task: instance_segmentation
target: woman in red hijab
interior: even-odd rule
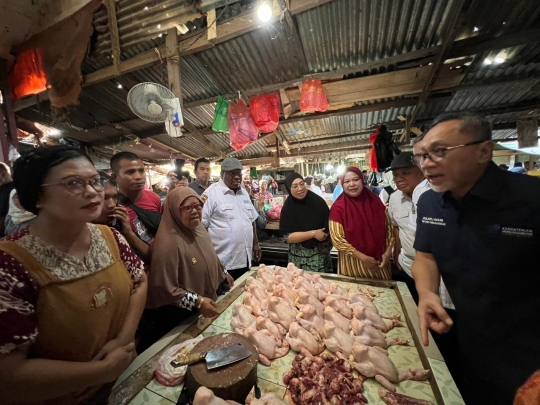
[[[343,192],[337,199],[331,208],[329,226],[333,245],[339,251],[338,264],[338,274],[355,277],[378,279],[391,279],[390,257],[394,241],[391,222],[386,213],[386,209],[379,198],[364,186],[364,179],[360,170],[355,167],[348,167],[342,178]]]

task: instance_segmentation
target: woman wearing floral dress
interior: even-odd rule
[[[61,146],[45,148],[38,148],[16,161],[14,169],[14,182],[22,208],[37,215],[28,228],[15,233],[0,243],[0,398],[8,403],[55,404],[105,404],[114,383],[135,357],[135,332],[145,305],[147,285],[143,265],[120,234],[109,227],[89,223],[99,218],[104,200],[104,182],[87,156],[74,149]]]
[[[333,272],[330,252],[332,245],[328,233],[329,208],[325,200],[307,189],[303,177],[297,173],[290,173],[285,180],[285,186],[289,194],[281,212],[280,229],[284,234],[284,239],[289,245],[288,261],[305,270],[319,272]]]

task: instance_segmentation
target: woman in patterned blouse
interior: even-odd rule
[[[104,182],[87,156],[72,148],[61,146],[46,148],[38,148],[16,161],[14,169],[14,181],[21,206],[37,216],[28,229],[17,232],[0,243],[0,397],[8,403],[57,404],[105,404],[113,384],[136,356],[134,341],[137,327],[146,299],[147,285],[142,263],[119,233],[105,226],[88,224],[99,217],[103,204]]]

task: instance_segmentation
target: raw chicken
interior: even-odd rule
[[[255,316],[267,316],[267,311],[268,303],[267,299],[261,302],[254,295],[249,292],[246,292],[244,297],[243,304],[248,307]]]
[[[351,321],[351,326],[353,339],[358,342],[367,346],[378,346],[385,349],[393,345],[408,345],[408,340],[402,337],[390,338],[386,338],[383,333],[369,324],[354,318]]]
[[[288,342],[284,339],[282,347],[278,347],[277,343],[273,335],[268,330],[257,330],[255,326],[251,326],[246,328],[243,335],[250,340],[259,351],[259,359],[261,363],[267,366],[271,365],[271,360],[285,356],[289,352],[290,348]]]
[[[250,404],[251,405],[287,405],[286,403],[281,400],[273,393],[266,393],[259,399],[253,399]]]
[[[360,305],[354,305],[353,308],[353,316],[358,319],[370,324],[383,332],[387,332],[397,326],[402,326],[401,322],[393,319],[387,323],[379,314],[364,307]]]
[[[330,287],[330,283],[320,275],[315,273],[312,277],[312,283],[317,287],[327,292],[329,291]]]
[[[193,405],[241,405],[234,401],[226,401],[222,399],[215,396],[213,392],[209,389],[205,387],[200,387],[195,394],[194,398]]]
[[[275,337],[277,342],[279,346],[281,346],[281,342],[285,336],[287,332],[280,324],[277,324],[265,317],[259,316],[256,320],[256,326],[258,330],[267,330]]]
[[[342,315],[337,312],[330,306],[326,306],[324,312],[324,320],[333,324],[348,334],[351,332],[351,328],[350,321]]]
[[[257,273],[257,278],[261,280],[265,285],[272,284],[275,282],[275,276],[273,271],[267,267],[263,265],[261,265],[258,270]]]
[[[394,392],[388,390],[383,387],[379,387],[378,393],[381,399],[388,405],[433,405],[433,403],[429,401],[425,400],[418,399]]]
[[[259,288],[257,284],[252,283],[247,289],[259,302],[263,302],[264,300],[268,299],[269,295],[266,291],[267,290]]]
[[[231,319],[231,326],[236,333],[243,334],[244,330],[248,327],[256,323],[256,319],[251,313],[250,309],[244,305],[239,303],[234,303],[233,308]]]
[[[298,323],[294,322],[290,325],[289,331],[286,338],[289,343],[291,348],[299,353],[303,349],[307,350],[313,355],[317,355],[324,351],[325,347],[320,336],[317,331],[312,329],[308,331],[298,324]]]
[[[388,356],[388,352],[379,347],[370,347],[354,341],[351,354],[349,358],[351,365],[359,371],[363,375],[367,377],[375,377],[378,382],[386,388],[394,392],[396,387],[392,384],[405,380],[409,380],[422,381],[428,378],[429,374],[429,370],[414,370],[398,371],[393,363]]]
[[[274,289],[274,290],[272,294],[273,296],[281,298],[286,302],[293,307],[295,306],[298,295],[292,290],[281,284]]]
[[[248,276],[246,280],[246,287],[248,287],[252,284],[256,284],[261,290],[265,290],[266,288],[266,286],[263,281],[262,281],[251,276]],[[247,288],[246,289],[247,291]]]
[[[351,308],[356,305],[361,305],[373,311],[378,313],[379,312],[377,307],[373,304],[373,301],[368,298],[364,295],[357,292],[350,292],[349,294],[348,301],[350,305],[349,305]]]
[[[320,332],[323,329],[325,321],[324,321],[323,317],[319,316],[315,308],[311,305],[307,304],[300,308],[300,312],[298,314],[296,318],[298,323],[304,328],[308,330],[313,329]]]
[[[332,282],[330,283],[329,292],[331,294],[335,294],[341,296],[343,300],[344,299],[347,300],[349,295],[349,290],[338,285],[338,284]]]
[[[283,300],[277,297],[271,297],[268,301],[268,316],[273,322],[281,324],[284,328],[288,330],[291,323],[295,321],[298,314],[298,310],[292,307],[287,303]]]
[[[302,306],[308,304],[313,306],[317,312],[318,315],[322,317],[324,314],[324,310],[325,306],[318,300],[316,296],[310,295],[308,292],[300,290],[297,294],[298,295],[298,299],[295,305],[300,308]]]
[[[333,295],[328,295],[325,300],[325,305],[330,306],[346,318],[351,319],[353,315],[352,309],[348,307],[347,301],[339,296]]]
[[[283,276],[287,283],[291,283],[294,281],[295,277],[295,275],[291,272],[287,271],[287,269],[280,267],[276,267],[275,272],[276,277],[279,276]]]
[[[293,264],[294,263],[289,263],[287,267],[287,271],[293,275],[295,277],[304,277],[305,273],[304,270],[300,269]]]
[[[324,339],[324,343],[326,347],[330,352],[335,353],[338,357],[343,358],[344,356],[348,356],[351,352],[353,344],[353,340],[351,336],[333,324],[329,322],[325,322],[322,335]]]
[[[304,278],[302,277],[297,277],[293,283],[293,287],[296,292],[303,290],[307,292],[311,295],[315,297],[319,296],[318,295],[318,291],[316,287]]]

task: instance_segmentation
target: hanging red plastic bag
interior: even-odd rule
[[[310,79],[305,81],[302,87],[301,95],[300,100],[300,110],[306,112],[325,112],[329,106],[328,101],[320,80]]]
[[[266,215],[268,220],[277,221],[279,221],[281,216],[281,212],[283,207],[282,205],[277,205],[273,207],[266,213]]]
[[[19,54],[10,74],[10,83],[14,100],[19,99],[27,95],[39,93],[46,90],[47,81],[43,67],[43,63],[42,54],[40,49],[32,48],[34,49],[29,49]]]
[[[229,101],[224,99],[222,96],[218,96],[218,101],[215,110],[214,116],[214,120],[212,126],[213,131],[218,132],[228,132],[229,130],[228,125],[227,116],[229,105]]]
[[[274,93],[268,95],[263,92],[258,96],[255,96],[250,99],[249,104],[250,112],[257,126],[262,133],[269,133],[275,131],[277,128],[279,123],[280,107],[280,100],[278,94]]]
[[[243,101],[241,99],[236,103],[232,102],[229,104],[228,117],[230,140],[231,147],[237,151],[241,151],[242,150],[251,143],[257,140],[259,131],[248,109]]]

